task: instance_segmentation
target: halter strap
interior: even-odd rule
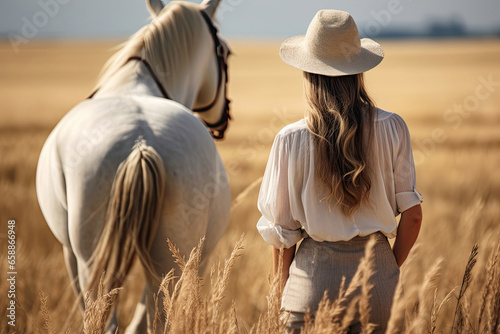
[[[172,100],[165,89],[164,88],[159,79],[153,70],[151,66],[148,61],[141,57],[137,56],[132,56],[126,60],[125,64],[132,60],[136,60],[143,63],[147,69],[151,76],[155,82],[162,95],[165,99]],[[96,93],[97,93],[99,89],[94,90],[91,94],[86,98],[89,99],[93,98]]]
[[[222,70],[226,71],[226,84],[228,80],[227,73],[227,65],[225,59],[224,60],[223,48],[217,35],[218,29],[213,25],[212,21],[206,12],[202,10],[201,13],[208,27],[212,37],[214,44],[214,51],[217,57],[218,75],[217,93],[216,94],[213,101],[208,105],[204,107],[193,109],[193,111],[198,112],[203,112],[211,109],[217,102],[221,91],[222,75]]]
[[[146,67],[159,89],[165,99],[172,100],[165,89],[164,88],[159,79],[156,75],[148,61],[138,56],[132,56],[134,57],[130,57],[127,61],[127,63],[132,60],[136,60],[143,63]]]

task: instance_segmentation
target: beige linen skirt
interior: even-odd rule
[[[371,236],[356,237],[349,241],[331,242],[318,242],[309,237],[304,239],[298,249],[290,268],[289,278],[284,289],[282,301],[282,309],[287,320],[288,333],[299,333],[304,324],[304,316],[308,309],[313,318],[319,304],[326,290],[330,300],[337,300],[342,277],[346,278],[346,288],[351,281],[364,254],[366,244]],[[371,309],[370,322],[377,325],[375,333],[383,333],[389,320],[392,301],[399,278],[399,269],[387,238],[381,232],[373,234],[376,240],[374,248],[374,274],[370,280],[372,284],[370,303]],[[349,328],[349,333],[361,332],[361,327],[357,316]],[[361,293],[359,288],[355,295]]]

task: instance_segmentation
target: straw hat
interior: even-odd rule
[[[384,56],[384,52],[379,44],[368,38],[360,39],[357,27],[353,19],[349,13],[338,10],[320,10],[310,23],[305,36],[298,36],[288,39],[282,43],[280,50],[280,56],[284,62],[303,71],[330,76],[339,76],[356,74],[364,72],[373,68],[381,62]]]

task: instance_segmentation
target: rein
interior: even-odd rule
[[[221,116],[220,120],[214,123],[210,123],[202,120],[209,129],[213,138],[219,140],[224,138],[224,134],[228,127],[229,120],[231,120],[230,109],[230,101],[227,97],[228,69],[226,58],[224,56],[224,49],[217,35],[218,31],[207,14],[202,9],[201,14],[205,21],[208,27],[214,43],[214,50],[217,58],[218,74],[217,92],[212,102],[206,106],[191,110],[194,112],[202,113],[207,111],[214,107],[218,100],[222,90],[224,90],[225,98],[224,107],[224,111]],[[125,64],[132,60],[135,60],[143,63],[146,67],[159,89],[165,99],[172,100],[147,60],[138,56],[133,56],[128,58]],[[96,90],[87,98],[90,99],[96,94],[98,90]],[[222,81],[223,71],[225,75],[225,82],[222,86]]]

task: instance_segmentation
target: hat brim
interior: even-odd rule
[[[321,59],[309,52],[304,42],[306,36],[295,36],[284,41],[281,46],[279,54],[282,60],[286,63],[298,69],[312,73],[330,76],[338,76],[351,75],[365,72],[375,67],[383,60],[384,56],[383,50],[379,44],[372,40],[367,38],[361,39],[361,49],[359,53],[352,57],[344,59]]]

